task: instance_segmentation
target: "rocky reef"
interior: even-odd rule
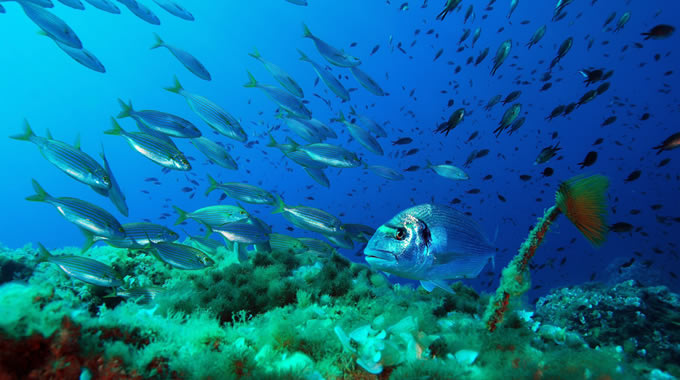
[[[239,264],[234,254],[220,247],[213,255],[217,265],[197,272],[172,269],[146,253],[105,247],[94,248],[84,254],[112,266],[125,276],[126,288],[149,287],[160,290],[151,303],[71,280],[52,263],[37,264],[35,248],[28,246],[18,250],[4,250],[0,261],[4,282],[0,287],[0,303],[4,311],[0,318],[0,374],[7,379],[43,378],[268,379],[670,379],[679,376],[677,322],[678,296],[660,287],[645,288],[631,281],[611,287],[591,285],[558,289],[539,301],[535,312],[519,298],[509,303],[503,323],[491,334],[481,318],[490,297],[458,283],[452,285],[455,295],[438,289],[431,292],[391,283],[381,274],[334,253],[323,256],[288,251],[250,252],[250,260]],[[80,254],[77,248],[53,250],[53,254]]]

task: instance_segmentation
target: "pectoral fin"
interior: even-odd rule
[[[421,280],[420,282],[424,289],[430,292],[436,287],[438,287],[451,294],[455,294],[455,293],[448,285],[448,284],[441,280]]]

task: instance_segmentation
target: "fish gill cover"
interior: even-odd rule
[[[289,0],[243,1],[117,0],[0,0],[0,31],[3,43],[0,158],[2,165],[0,236],[0,378],[372,379],[672,379],[680,377],[680,313],[677,236],[680,231],[679,172],[680,133],[676,47],[678,3],[666,1],[562,0],[347,1]]]

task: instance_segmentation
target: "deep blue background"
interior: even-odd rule
[[[535,284],[544,286],[531,294],[532,298],[550,287],[581,283],[595,275],[596,280],[620,278],[616,267],[634,256],[637,262],[621,274],[678,288],[678,265],[678,222],[660,223],[659,217],[680,217],[678,175],[680,150],[656,154],[651,148],[679,129],[678,120],[677,72],[678,60],[674,55],[679,35],[660,41],[643,41],[639,34],[660,23],[676,24],[680,3],[667,1],[623,2],[617,0],[577,1],[567,7],[567,18],[551,23],[554,1],[522,1],[508,22],[509,1],[498,1],[489,12],[484,2],[474,2],[476,19],[463,25],[464,13],[471,1],[464,1],[460,12],[449,14],[444,22],[434,21],[442,3],[430,1],[427,9],[412,1],[406,12],[382,1],[316,1],[304,8],[280,0],[184,2],[197,19],[191,23],[169,15],[149,1],[147,5],[162,19],[159,27],[145,23],[119,4],[123,14],[113,16],[86,5],[86,11],[71,10],[58,2],[52,10],[75,30],[86,48],[96,54],[109,71],[103,75],[89,70],[72,61],[47,38],[36,35],[37,28],[13,2],[3,3],[8,12],[0,15],[0,30],[2,55],[0,115],[3,135],[18,134],[26,117],[40,136],[48,127],[56,138],[70,142],[80,133],[84,150],[97,158],[102,142],[116,176],[128,198],[130,218],[119,217],[122,223],[148,219],[170,225],[176,220],[170,204],[190,210],[216,203],[219,193],[204,198],[206,172],[223,181],[246,181],[282,195],[287,203],[315,206],[340,216],[343,221],[378,226],[411,204],[430,202],[446,203],[460,197],[459,209],[471,212],[491,238],[498,227],[496,272],[468,282],[486,287],[516,251],[538,215],[551,205],[559,181],[580,173],[600,173],[610,177],[610,222],[627,221],[639,229],[632,233],[611,234],[606,244],[594,250],[565,218],[561,218],[534,259],[536,264],[548,264],[534,275]],[[261,64],[247,55],[256,46],[264,58],[284,68],[302,85],[315,117],[325,122],[351,106],[385,125],[390,137],[380,140],[387,155],[375,157],[349,138],[340,123],[330,123],[341,137],[333,142],[361,153],[367,162],[403,169],[413,165],[449,160],[461,167],[471,150],[488,148],[492,152],[466,169],[472,179],[455,183],[426,170],[407,174],[403,182],[388,182],[361,169],[326,170],[332,184],[329,190],[318,185],[277,150],[265,147],[267,129],[280,123],[274,116],[276,106],[257,89],[243,88],[249,69],[261,83],[277,84]],[[0,138],[0,211],[0,241],[11,248],[38,241],[49,247],[82,244],[80,232],[48,205],[24,201],[32,192],[29,179],[36,178],[52,196],[75,196],[99,204],[118,216],[110,202],[56,169],[29,143]],[[110,127],[109,117],[119,113],[117,98],[131,99],[136,109],[159,109],[192,120],[208,136],[231,145],[241,169],[229,172],[207,162],[187,141],[176,140],[179,147],[195,159],[193,172],[202,183],[193,199],[179,190],[189,184],[184,173],[161,174],[160,168],[130,149],[122,138],[101,133]],[[298,60],[297,47],[321,64],[326,64],[309,39],[303,39],[301,23],[305,21],[315,35],[363,60],[362,68],[391,95],[377,98],[359,86],[347,69],[332,67],[347,88],[358,88],[345,105],[320,83],[314,88],[315,74],[309,64]],[[251,141],[258,141],[251,149],[210,132],[181,97],[161,89],[170,85],[176,73],[188,91],[206,96],[240,119]],[[615,70],[609,91],[565,118],[543,120],[555,106],[576,101],[587,91],[577,70],[591,66]],[[521,89],[522,113],[528,120],[518,133],[496,137],[492,133],[507,106],[496,105],[489,113],[482,108],[493,95],[505,94]],[[186,49],[201,60],[214,78],[209,83],[192,76],[166,49],[150,50],[154,31],[168,43]],[[540,79],[563,40],[573,35],[574,47],[553,71],[552,88],[542,93]],[[546,179],[540,174],[546,165],[532,165],[540,149],[560,141],[562,159],[548,162],[556,174]],[[435,127],[461,105],[468,111],[464,122],[446,137],[432,133]],[[489,74],[497,46],[510,37],[514,43],[509,58],[493,78]],[[265,207],[247,206],[285,234],[286,221]],[[482,35],[473,50],[468,39],[462,52],[456,52],[463,29],[481,27]],[[524,46],[536,29],[545,22],[548,31],[541,43],[529,50]],[[577,165],[591,149],[600,154],[595,166],[582,171]],[[625,11],[633,13],[629,23],[617,34],[610,29]],[[490,55],[477,67],[465,63],[488,46]],[[390,141],[409,135],[415,141],[407,147],[391,146]],[[643,170],[641,178],[631,183],[622,182],[633,169]],[[606,31],[602,27],[605,18],[616,10],[617,17]],[[401,159],[403,149],[420,148],[420,153]],[[332,100],[332,110],[311,94],[315,93]],[[143,182],[146,177],[160,177],[162,187]],[[619,119],[604,128],[599,124],[613,114]],[[357,248],[343,253],[358,262]],[[658,169],[659,160],[671,157],[669,165]],[[475,130],[481,135],[469,143],[464,143]],[[121,121],[124,128],[134,129],[130,119]],[[527,183],[519,179],[520,173],[533,176]],[[585,50],[590,36],[595,40],[591,51]],[[432,62],[438,49],[445,48],[442,57]],[[652,115],[648,121],[638,120],[645,111]],[[595,147],[590,145],[600,136],[605,142]],[[368,55],[377,43],[381,47],[374,56]],[[274,134],[282,141],[285,126]],[[472,188],[481,188],[480,194],[466,194]],[[630,215],[630,209],[641,209],[640,215]],[[645,260],[653,261],[650,267],[639,266]],[[407,55],[395,48],[400,41]],[[196,223],[185,228],[196,233]],[[298,229],[291,235],[308,235]],[[652,211],[652,203],[664,206]]]

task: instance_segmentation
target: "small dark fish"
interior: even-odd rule
[[[633,226],[631,224],[624,222],[618,222],[609,226],[609,230],[613,232],[620,233],[625,233],[630,232],[633,230]]]
[[[455,198],[449,203],[453,204],[457,204],[461,203],[461,200],[459,198]]]
[[[595,146],[601,144],[604,140],[603,138],[599,138],[591,145]]]
[[[372,50],[370,54],[371,55],[375,54],[379,49],[380,47],[380,45],[376,45]]]
[[[611,116],[606,119],[605,119],[601,125],[601,126],[605,126],[610,125],[616,121],[617,117],[615,116]]]
[[[630,182],[637,180],[640,176],[641,174],[641,170],[634,170],[634,171],[630,173],[626,179],[623,181],[627,183]]]
[[[523,181],[527,181],[531,179],[532,177],[529,175],[523,174],[518,177]]]
[[[443,48],[439,50],[436,54],[433,60],[434,61],[436,61],[443,53]]]
[[[542,173],[543,176],[548,177],[552,176],[554,172],[554,169],[550,167],[546,167]]]
[[[417,165],[413,165],[403,170],[406,172],[414,172],[418,170],[419,170],[420,167]]]
[[[658,167],[662,167],[666,165],[670,162],[670,158],[666,158],[659,162],[660,163],[656,166]]]
[[[661,24],[653,27],[649,32],[641,33],[641,35],[645,36],[645,40],[652,39],[664,39],[669,37],[675,32],[675,27],[669,25]]]
[[[582,162],[581,162],[577,164],[581,166],[581,169],[588,167],[592,165],[596,162],[597,158],[597,152],[591,151],[589,152],[588,152],[586,156]]]
[[[649,113],[645,113],[641,116],[640,120],[643,121],[647,120],[649,119],[651,115]]]
[[[477,194],[481,192],[481,190],[477,188],[476,188],[466,191],[466,193],[471,194]]]
[[[490,174],[486,175],[484,178],[483,176],[483,180],[489,180],[493,178],[494,177]]]
[[[418,153],[419,149],[418,148],[415,148],[411,149],[405,153],[405,156],[408,156]]]
[[[403,137],[393,141],[392,140],[392,145],[403,145],[410,144],[413,140],[412,138],[408,137]]]
[[[499,194],[497,196],[500,201],[502,202],[506,202],[506,199],[503,195]]]
[[[183,192],[187,193],[193,191],[194,189],[190,187],[184,187],[180,190]]]

